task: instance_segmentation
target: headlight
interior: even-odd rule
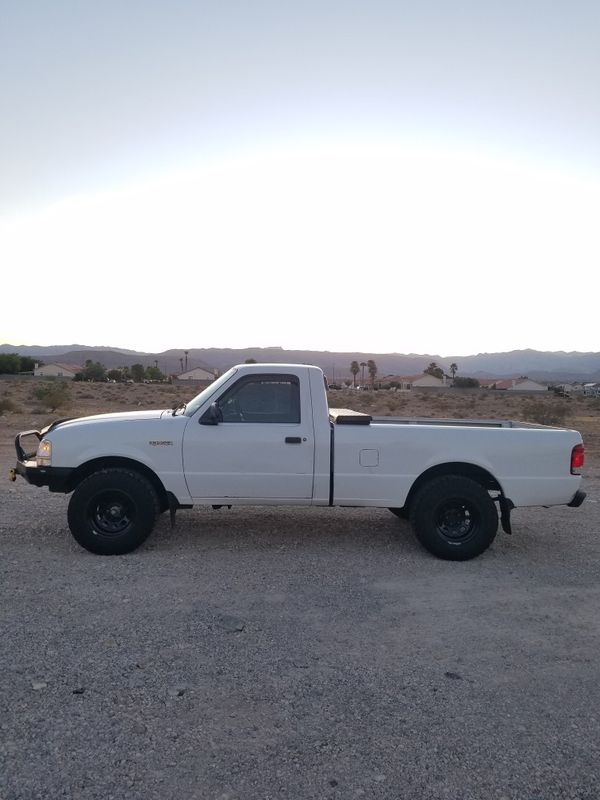
[[[36,457],[37,466],[50,466],[52,458],[52,444],[48,439],[43,439],[40,443],[37,450]]]

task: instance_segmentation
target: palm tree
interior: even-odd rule
[[[365,381],[364,375],[365,371],[365,367],[367,367],[367,363],[365,362],[360,362],[360,366],[362,370],[361,377],[361,384],[364,385],[364,379]]]
[[[369,374],[372,388],[374,387],[375,378],[377,373],[377,366],[374,360],[369,360],[367,364]]]
[[[189,351],[188,350],[184,350],[185,360],[185,371],[187,371],[188,367],[188,355]]]
[[[356,360],[352,360],[350,367],[350,370],[353,376],[353,385],[355,389],[356,387],[356,377],[360,370],[359,364]]]
[[[180,371],[182,372],[184,371],[183,362],[183,357],[180,357],[179,359],[180,363],[180,367],[181,367]]]
[[[454,382],[455,374],[458,370],[458,367],[456,363],[452,363],[450,366],[450,370],[452,377],[452,379]]]

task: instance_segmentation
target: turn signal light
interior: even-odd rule
[[[571,456],[571,474],[578,474],[578,470],[582,468],[584,464],[584,444],[578,444],[573,448]]]

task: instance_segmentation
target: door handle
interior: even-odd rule
[[[287,436],[289,437],[285,437],[285,443],[292,444],[300,444],[302,440],[301,437],[291,436]]]

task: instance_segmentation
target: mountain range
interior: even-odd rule
[[[367,362],[370,358],[376,362],[380,379],[387,375],[415,376],[434,361],[448,372],[452,363],[457,364],[459,376],[504,378],[523,376],[542,381],[600,381],[600,352],[587,352],[541,351],[530,349],[496,353],[481,353],[469,356],[443,357],[433,354],[368,353],[297,350],[286,350],[280,347],[231,349],[227,348],[191,348],[186,351],[174,348],[157,354],[113,347],[80,345],[24,346],[1,344],[0,353],[15,353],[40,359],[47,363],[54,361],[83,365],[87,359],[100,362],[109,369],[139,363],[149,366],[157,362],[160,369],[167,374],[176,374],[182,371],[182,362],[189,370],[197,366],[221,372],[250,358],[260,362],[314,364],[321,367],[331,381],[344,380],[350,377],[350,361]]]

